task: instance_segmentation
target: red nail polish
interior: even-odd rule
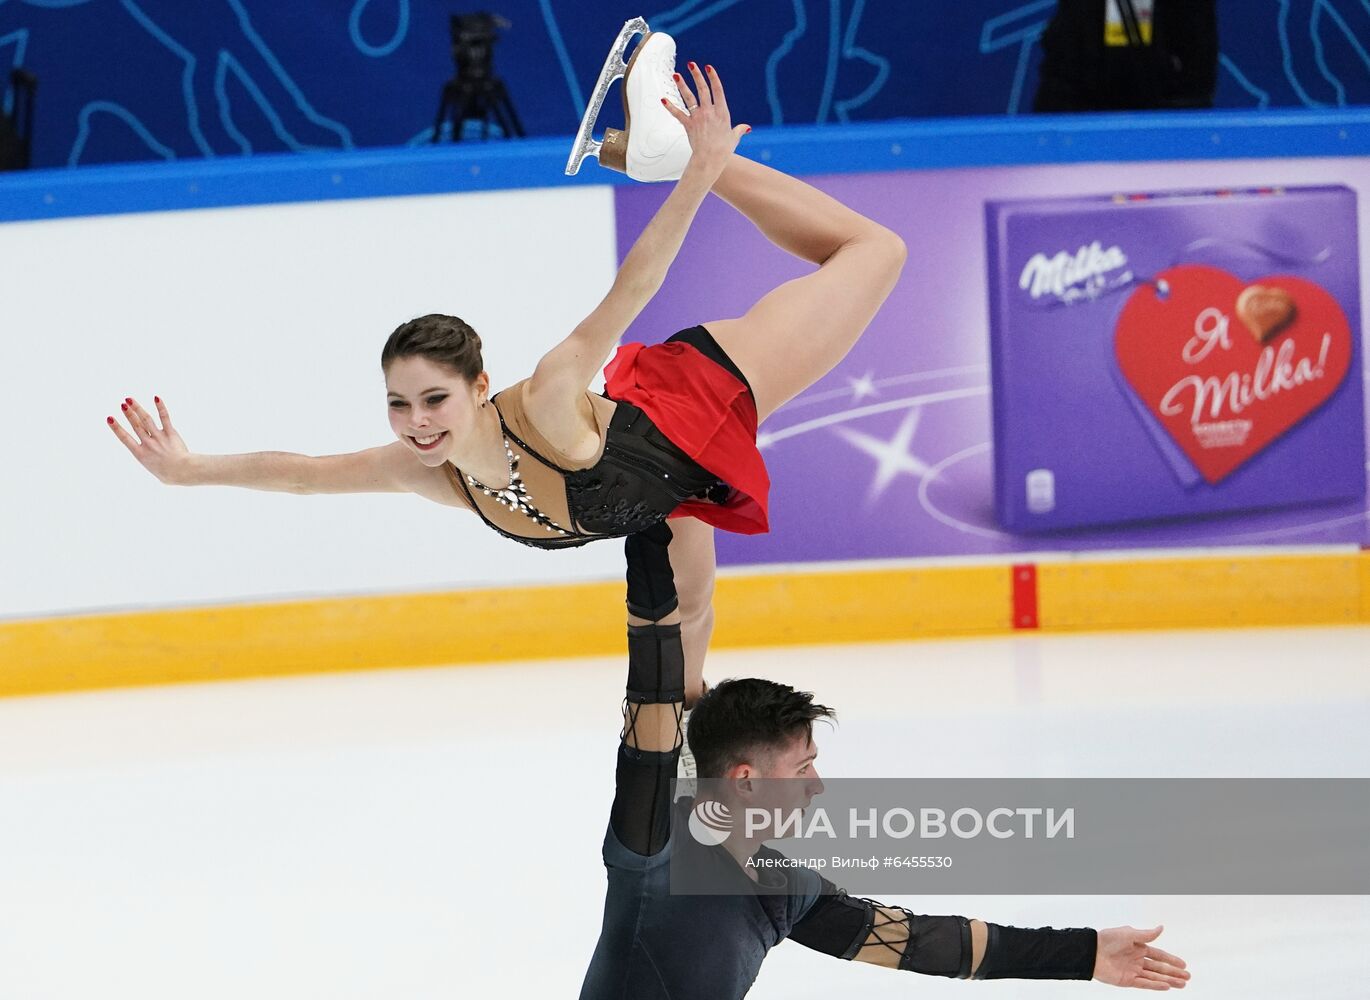
[[[691,60],[688,64],[689,68],[693,70],[697,70],[698,68],[696,63]]]
[[[126,403],[131,405],[133,401],[132,401],[131,397],[126,397],[125,402]]]
[[[710,73],[715,73],[714,68],[710,65],[706,65],[706,71]]]
[[[669,101],[665,98],[661,98],[661,102],[663,106],[667,106]]]
[[[116,422],[112,416],[108,416],[107,419],[107,423],[111,425],[112,425]]]
[[[121,408],[124,412],[128,410],[128,405],[126,404],[121,404]]]
[[[160,403],[161,401],[159,396],[154,396],[154,402],[156,403]]]

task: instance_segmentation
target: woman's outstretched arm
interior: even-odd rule
[[[170,485],[221,485],[300,494],[390,492],[421,492],[412,481],[415,462],[400,442],[355,453],[317,457],[281,452],[268,452],[234,455],[207,455],[190,452],[172,423],[166,405],[160,398],[154,400],[159,419],[155,420],[135,401],[127,398],[120,407],[130,426],[127,430],[113,417],[107,418],[110,428],[138,462],[160,481]]]
[[[692,152],[682,177],[629,251],[608,294],[596,309],[540,361],[529,385],[529,405],[555,405],[554,400],[570,406],[592,381],[615,343],[659,289],[703,200],[723,170],[748,126],[733,127],[718,74],[710,68],[708,79],[694,64],[690,64],[699,98],[677,77],[686,104],[693,109],[688,115],[668,103],[666,107],[685,128]]]

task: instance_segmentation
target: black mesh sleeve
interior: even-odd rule
[[[1097,931],[1089,928],[1045,928],[1029,929],[1003,926],[987,924],[988,936],[985,956],[975,974],[976,979],[1016,978],[1021,979],[1065,979],[1088,980],[1093,978],[1097,946]]]
[[[871,955],[881,956],[901,970],[957,978],[970,978],[973,953],[970,920],[960,916],[925,916],[871,900],[851,897],[824,879],[822,896],[793,928],[789,937],[804,946],[839,958],[872,960]],[[1015,928],[989,923],[984,957],[974,972],[975,979],[1092,979],[1098,934],[1090,928]]]
[[[627,537],[625,544],[627,594],[626,601],[629,612],[638,617],[655,622],[665,617],[678,606],[678,598],[669,557],[669,544],[673,536],[666,522],[662,521],[645,530]]]
[[[625,700],[625,725],[617,756],[615,797],[610,814],[610,825],[620,844],[637,854],[648,857],[661,851],[670,837],[671,781],[675,776],[680,744],[680,715],[684,699],[684,662],[679,625],[659,623],[677,607],[677,597],[668,552],[672,533],[664,521],[628,538],[624,547],[627,561],[627,606],[630,614],[650,624],[628,626],[629,666]],[[636,728],[641,712],[648,706],[672,705],[676,720],[675,746],[666,752],[639,749]]]
[[[646,858],[659,853],[669,840],[671,824],[671,781],[675,777],[679,751],[657,752],[635,750],[620,743],[616,771],[616,792],[611,811],[610,822],[615,836],[622,845],[634,853]]]
[[[867,899],[851,897],[824,879],[823,895],[791,931],[790,938],[809,948],[846,960],[857,958],[866,947],[890,958],[897,968],[922,974],[958,978],[969,977],[972,954],[969,920],[959,916],[925,916]]]
[[[873,908],[867,901],[851,898],[826,879],[822,879],[822,889],[819,898],[802,918],[794,924],[788,939],[814,950],[845,960],[851,960],[869,936],[873,920]]]

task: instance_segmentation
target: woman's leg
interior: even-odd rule
[[[685,660],[685,707],[690,709],[703,693],[703,665],[713,627],[714,617],[712,603],[715,573],[714,529],[711,525],[691,517],[670,520],[672,536],[668,552],[679,601],[683,653]]]
[[[899,236],[801,181],[735,154],[712,190],[753,222],[773,243],[795,256],[819,265],[817,271],[773,289],[740,318],[713,321],[704,325],[749,379],[761,420],[830,371],[849,351],[895,285],[907,252]]]

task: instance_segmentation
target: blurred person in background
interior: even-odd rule
[[[1042,36],[1043,60],[1033,110],[1042,112],[1107,111],[1212,107],[1217,78],[1218,50],[1216,0],[1059,0],[1057,10]]]

